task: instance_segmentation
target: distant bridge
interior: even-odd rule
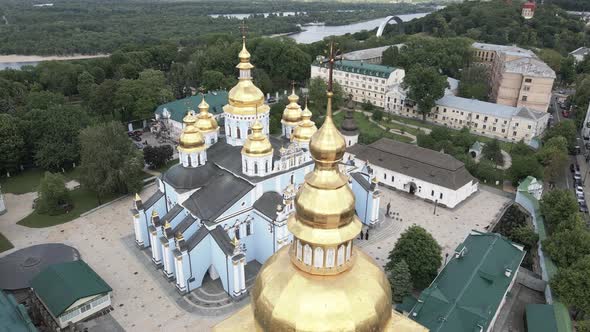
[[[404,27],[402,19],[397,16],[389,16],[385,18],[385,19],[380,25],[377,31],[376,35],[377,37],[381,37],[387,24],[391,21],[394,20],[397,24],[399,27],[399,31],[402,35],[404,32]]]

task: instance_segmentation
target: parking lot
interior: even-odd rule
[[[170,145],[173,147],[173,155],[172,159],[178,159],[178,153],[176,147],[176,143],[169,140],[161,140],[163,139],[158,140],[154,134],[150,132],[143,132],[140,136],[135,135],[135,136],[141,138],[138,140],[130,136],[130,139],[138,149],[142,149],[147,145],[151,146]]]

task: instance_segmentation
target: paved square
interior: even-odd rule
[[[445,208],[438,206],[434,215],[434,204],[402,192],[396,191],[381,187],[381,216],[383,223],[376,229],[369,232],[369,240],[358,240],[354,242],[382,266],[386,264],[388,255],[402,233],[413,224],[419,225],[432,234],[442,248],[444,260],[445,253],[452,254],[457,246],[465,239],[471,230],[486,231],[485,227],[495,221],[504,206],[512,200],[491,188],[480,186],[480,190],[454,209]],[[391,211],[399,214],[393,219],[384,217],[386,206],[391,201]]]

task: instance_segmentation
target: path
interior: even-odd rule
[[[397,129],[389,128],[388,128],[384,126],[372,119],[372,112],[357,110],[355,108],[355,112],[360,112],[365,115],[368,116],[369,121],[374,124],[378,126],[380,128],[386,131],[397,135],[404,136],[408,137],[412,139],[412,143],[414,144],[418,141],[417,140],[416,136],[413,135],[406,132],[403,132]]]

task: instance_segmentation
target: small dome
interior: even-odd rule
[[[341,125],[341,126],[340,130],[343,135],[348,136],[353,136],[358,135],[358,127],[354,119],[353,111],[351,110],[347,110],[346,113],[345,117]]]
[[[243,154],[254,157],[260,157],[269,155],[273,153],[273,149],[271,144],[268,138],[263,132],[263,128],[260,122],[256,121],[252,127],[252,133],[248,137],[245,142],[241,151]]]
[[[183,151],[188,153],[197,151],[201,151],[205,149],[205,142],[204,138],[202,134],[195,125],[197,118],[194,113],[194,111],[190,111],[183,119],[185,126],[180,136],[179,145],[179,150]]]
[[[297,125],[301,120],[302,116],[302,112],[301,108],[298,103],[299,97],[296,95],[294,89],[292,93],[288,98],[289,103],[284,110],[281,123],[291,125]]]
[[[216,120],[212,114],[208,112],[209,108],[209,104],[205,100],[204,95],[201,102],[198,106],[200,112],[197,117],[196,126],[202,133],[207,133],[215,131],[219,128]]]
[[[303,142],[309,142],[312,136],[317,132],[317,128],[315,124],[311,119],[312,114],[310,110],[308,109],[307,104],[302,114],[302,119],[298,126],[294,130],[292,136],[292,141]]]

